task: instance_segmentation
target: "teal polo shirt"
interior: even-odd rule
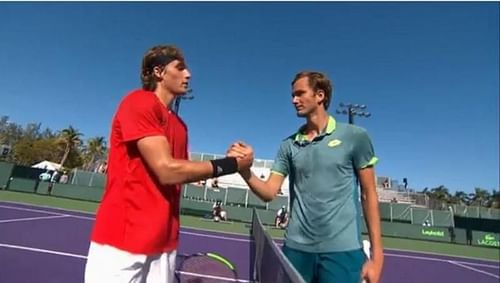
[[[282,142],[272,169],[272,173],[284,176],[289,176],[291,213],[288,226],[285,235],[285,243],[287,247],[303,251],[320,253],[355,250],[362,248],[361,229],[361,208],[356,171],[362,168],[374,165],[377,161],[371,141],[366,131],[362,128],[352,125],[337,122],[330,116],[325,130],[310,142],[303,133],[303,127],[295,134],[289,137]]]

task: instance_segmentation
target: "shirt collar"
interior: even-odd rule
[[[326,135],[328,135],[334,132],[336,128],[336,120],[331,116],[329,116],[329,119],[326,127],[321,133],[319,136]],[[300,142],[307,141],[307,135],[304,134],[304,132],[306,125],[302,125],[299,129],[295,135],[294,141],[296,142]]]

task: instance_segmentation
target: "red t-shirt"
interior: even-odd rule
[[[147,136],[165,136],[171,147],[171,155],[176,159],[187,159],[187,127],[178,116],[166,109],[153,92],[141,90],[136,90],[127,95],[120,104],[112,122],[107,178],[105,192],[97,214],[91,240],[97,243],[110,245],[122,250],[134,253],[152,255],[177,249],[179,232],[180,185],[173,185],[163,186],[158,183],[152,171],[148,169],[137,148],[137,140]]]

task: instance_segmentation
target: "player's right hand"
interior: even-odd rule
[[[237,158],[238,166],[238,171],[244,171],[249,170],[253,163],[254,158],[253,151],[252,147],[240,141],[233,143],[230,147],[227,152],[227,156],[230,157],[235,157]]]

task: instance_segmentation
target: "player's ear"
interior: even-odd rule
[[[155,66],[153,69],[153,76],[154,74],[155,78],[160,79],[162,75],[163,69],[163,68],[159,66]]]
[[[324,90],[320,89],[315,92],[315,93],[318,99],[318,103],[320,102],[324,102],[325,100],[325,94]]]

